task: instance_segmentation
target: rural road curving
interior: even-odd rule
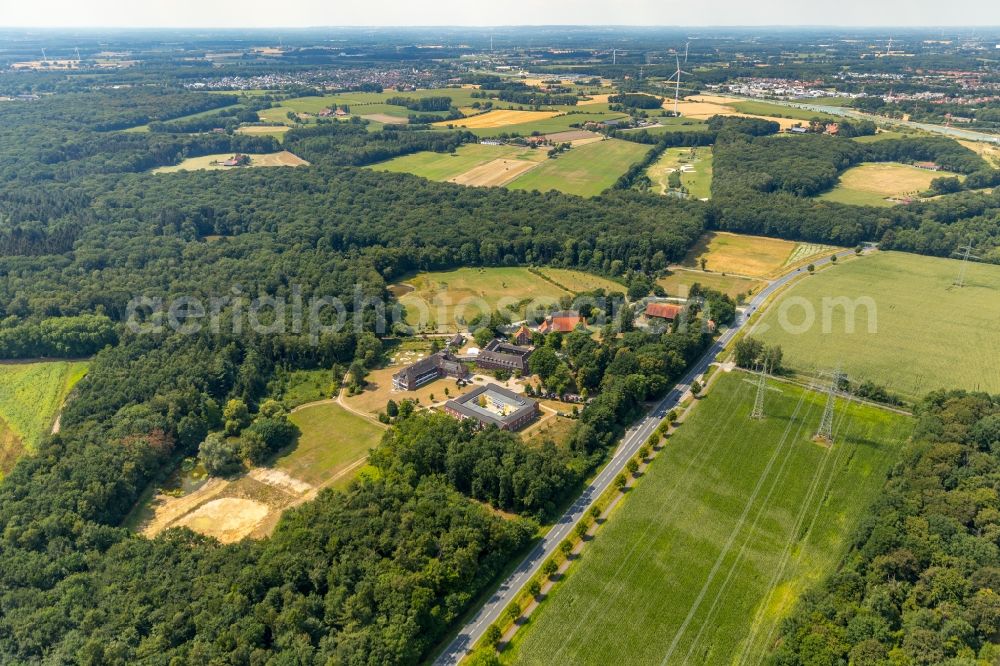
[[[629,429],[609,462],[545,536],[501,584],[434,662],[435,666],[445,666],[457,664],[467,655],[483,635],[488,627],[500,617],[504,610],[517,596],[528,581],[538,572],[543,562],[551,556],[594,502],[599,498],[663,420],[668,412],[678,404],[695,379],[704,373],[718,358],[729,343],[745,326],[750,316],[765,304],[769,297],[806,272],[803,268],[798,268],[772,281],[751,300],[742,314],[738,314],[736,323],[718,338],[689,371],[651,411]],[[829,256],[812,262],[817,267],[829,264]],[[853,249],[835,253],[839,257],[854,255]]]

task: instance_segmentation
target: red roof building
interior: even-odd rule
[[[544,334],[551,332],[568,333],[573,331],[579,326],[586,326],[586,320],[577,312],[568,311],[564,312],[555,312],[540,325],[538,331]]]
[[[526,325],[522,324],[518,330],[513,334],[512,339],[513,342],[518,345],[527,345],[531,343],[533,338],[533,335],[530,329],[528,329]]]
[[[671,322],[675,320],[682,310],[681,306],[669,303],[648,303],[644,314],[648,317],[661,318]]]

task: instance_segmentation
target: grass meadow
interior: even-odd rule
[[[512,159],[530,161],[545,159],[545,151],[517,146],[496,146],[477,144],[464,144],[453,153],[441,153],[425,151],[399,157],[373,165],[374,170],[409,173],[436,181],[449,181],[473,169],[498,159]]]
[[[87,362],[67,361],[52,361],[47,362],[0,364],[0,476],[11,468],[19,456],[26,451],[34,451],[44,436],[50,433],[57,415],[68,393],[85,374],[88,366]]]
[[[929,188],[931,182],[934,178],[957,176],[958,174],[945,171],[932,171],[905,164],[895,163],[868,163],[851,168],[842,173],[837,185],[831,190],[820,195],[821,199],[846,204],[880,206],[891,206],[896,204],[890,198],[910,196],[915,197]]]
[[[845,552],[852,529],[880,487],[909,432],[908,418],[866,406],[837,403],[835,443],[830,448],[811,441],[819,422],[825,397],[787,384],[767,394],[765,421],[749,420],[755,389],[737,372],[722,376],[665,447],[580,556],[500,657],[505,664],[680,664],[760,663],[776,636],[780,623],[803,592],[834,570]]]
[[[851,261],[807,277],[795,284],[771,307],[751,335],[783,347],[786,365],[806,373],[839,365],[857,381],[869,380],[882,384],[908,398],[915,398],[928,391],[941,388],[961,388],[1000,392],[1000,307],[1000,266],[972,263],[968,265],[965,288],[954,287],[962,263],[958,260],[889,252]],[[823,300],[841,298],[870,300],[871,310],[863,305],[855,310],[854,333],[847,333],[849,320],[845,307],[829,307],[825,318]],[[815,322],[801,333],[782,325],[782,319],[794,327],[806,323],[806,310],[814,312]],[[869,321],[874,325],[875,332],[869,332]],[[829,322],[824,333],[824,318]]]
[[[673,269],[669,275],[657,280],[657,284],[661,285],[666,291],[669,296],[687,297],[691,286],[696,283],[708,288],[715,289],[735,298],[740,295],[755,292],[765,285],[765,281],[733,275],[695,270]]]
[[[406,321],[413,326],[420,323],[422,312],[426,309],[426,324],[429,329],[452,331],[487,308],[491,310],[501,307],[513,313],[516,321],[524,316],[524,304],[529,301],[557,304],[560,298],[603,286],[607,291],[623,291],[622,285],[587,273],[565,269],[542,269],[543,277],[523,267],[497,267],[493,268],[462,268],[453,270],[421,273],[401,281],[411,290],[398,290],[400,303],[406,308]]]
[[[232,153],[217,154],[188,158],[176,165],[155,168],[152,172],[158,174],[197,170],[231,170],[244,168],[269,167],[279,167],[288,166],[292,167],[308,165],[306,161],[287,151],[282,151],[271,154],[247,154],[251,159],[251,163],[245,167],[226,167],[218,163],[233,157]]]
[[[554,159],[549,159],[534,169],[517,178],[507,185],[509,189],[546,191],[556,190],[581,196],[595,196],[610,187],[632,164],[641,160],[649,150],[650,146],[612,139],[576,147]]]
[[[348,411],[336,403],[327,402],[302,407],[290,414],[290,420],[300,428],[301,434],[297,443],[290,449],[278,455],[271,466],[307,483],[318,486],[345,472],[367,456],[369,449],[377,445],[384,431],[380,425]],[[346,473],[333,483],[341,482],[343,486],[353,478],[353,474]]]

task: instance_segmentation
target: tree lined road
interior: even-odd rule
[[[745,326],[750,316],[760,308],[772,294],[806,272],[800,268],[776,279],[752,299],[743,313],[737,315],[737,321],[716,340],[701,358],[661,401],[635,425],[627,431],[613,457],[551,529],[500,586],[434,662],[436,666],[457,665],[480,639],[490,625],[498,620],[506,607],[519,595],[523,587],[539,570],[543,562],[555,553],[559,545],[571,532],[578,521],[585,516],[595,501],[603,494],[669,413],[689,390],[692,383],[715,362],[728,344]],[[830,262],[829,256],[812,262],[818,267]],[[854,254],[852,250],[838,252],[835,256],[842,257]]]

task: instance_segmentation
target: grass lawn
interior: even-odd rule
[[[403,400],[415,401],[424,407],[460,395],[463,391],[453,378],[443,378],[429,383],[413,391],[395,391],[392,385],[392,376],[403,367],[423,357],[421,354],[414,354],[397,364],[371,371],[366,378],[367,385],[365,391],[353,396],[345,397],[346,404],[352,409],[362,413],[368,413],[375,419],[378,413],[385,411],[388,400],[392,399],[398,403]]]
[[[898,131],[888,130],[884,130],[872,135],[870,135],[855,137],[851,140],[861,143],[870,143],[885,140],[902,138],[908,135]]]
[[[180,164],[153,169],[153,173],[157,174],[196,170],[237,170],[244,167],[226,167],[216,163],[232,158],[233,153],[224,153],[184,159]],[[309,165],[306,161],[287,151],[282,151],[274,154],[247,154],[251,159],[250,167],[261,167],[298,166]]]
[[[502,308],[515,314],[517,319],[523,318],[526,305],[533,301],[540,305],[555,304],[562,297],[599,286],[612,290],[622,291],[622,285],[578,271],[544,269],[544,278],[523,267],[498,267],[494,268],[463,268],[455,270],[421,273],[401,281],[413,289],[396,289],[400,303],[406,308],[406,322],[420,330],[432,330],[453,331],[482,312]]]
[[[11,468],[22,453],[35,450],[44,436],[50,433],[57,414],[70,390],[86,374],[88,363],[81,361],[53,361],[49,362],[0,364],[0,476]]]
[[[333,397],[335,393],[333,372],[329,368],[290,371],[286,376],[274,380],[274,386],[270,387],[274,398],[280,402],[287,409],[292,409],[300,405]]]
[[[912,399],[938,388],[962,388],[995,392],[1000,391],[1000,343],[996,334],[1000,327],[1000,266],[973,263],[968,265],[965,288],[951,286],[959,272],[961,261],[900,253],[888,252],[852,261],[808,277],[791,287],[769,310],[752,335],[783,347],[786,365],[807,372],[841,365],[856,381],[871,380]],[[854,333],[847,332],[845,307],[828,308],[827,322],[824,326],[823,299],[872,299],[875,332],[869,332],[869,310],[865,307],[856,308]],[[781,325],[783,307],[785,321],[793,325],[804,324],[805,310],[802,298],[815,313],[815,322],[802,334]],[[782,306],[784,301],[795,298],[801,305]]]
[[[638,132],[645,131],[653,135],[674,132],[701,131],[707,131],[708,127],[707,123],[701,121],[683,117],[677,117],[663,116],[649,119],[659,123],[659,126],[650,127],[625,130],[627,132]]]
[[[464,144],[453,153],[441,153],[424,151],[396,158],[373,165],[372,170],[409,173],[436,181],[447,181],[457,177],[477,167],[498,159],[512,159],[534,161],[546,158],[544,151],[516,146],[496,146],[476,144]]]
[[[751,277],[774,277],[786,268],[801,263],[811,257],[833,250],[832,246],[796,242],[779,239],[721,232],[710,232],[701,238],[689,252],[682,265],[686,267],[700,268],[701,259],[705,259],[707,271]]]
[[[565,289],[575,293],[589,292],[598,289],[604,289],[606,293],[615,291],[624,292],[626,289],[624,285],[600,276],[572,269],[542,267],[536,270],[550,281]]]
[[[741,294],[745,294],[756,291],[766,285],[764,281],[737,276],[697,270],[674,269],[669,276],[658,279],[657,283],[663,287],[669,296],[687,297],[690,288],[694,283],[698,283],[705,287],[717,290],[727,294],[734,298]]]
[[[676,663],[707,664],[763,661],[781,622],[803,592],[834,570],[845,552],[856,522],[880,488],[911,428],[908,418],[866,406],[837,403],[835,444],[830,448],[810,441],[819,424],[825,397],[785,384],[780,393],[768,391],[765,421],[748,419],[755,391],[740,372],[725,375],[669,441],[643,477],[534,614],[500,658],[507,664],[647,664]]]
[[[377,445],[384,431],[382,427],[364,418],[351,413],[335,403],[322,403],[301,408],[290,415],[290,420],[300,428],[301,434],[297,443],[293,448],[278,455],[271,466],[313,485],[319,485],[367,456],[368,450]]]
[[[932,171],[898,163],[867,163],[850,168],[841,174],[838,184],[830,191],[819,195],[820,199],[855,205],[890,206],[895,204],[887,198],[893,197],[916,196],[929,188],[931,181],[937,178],[955,176],[959,175],[945,171]]]
[[[507,186],[512,189],[548,191],[556,190],[581,196],[594,196],[609,188],[634,163],[640,160],[650,150],[650,146],[612,139],[576,147],[554,159],[547,160],[536,168],[517,178]]]
[[[698,199],[708,199],[711,195],[712,167],[712,147],[699,147],[697,148],[668,148],[661,156],[659,160],[647,169],[647,175],[653,183],[653,190],[661,194],[667,194],[670,189],[668,179],[671,172],[678,171],[682,166],[689,165],[695,170],[689,172],[681,171],[680,176],[681,185],[685,188],[691,197]]]

